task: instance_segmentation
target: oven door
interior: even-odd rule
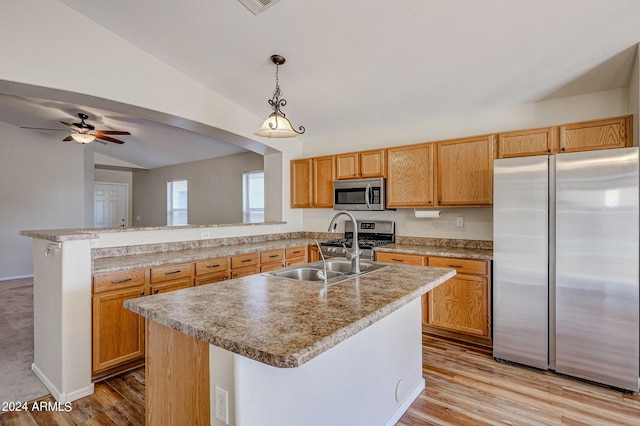
[[[334,182],[334,210],[375,211],[385,210],[385,190],[384,179],[371,179],[343,180]]]

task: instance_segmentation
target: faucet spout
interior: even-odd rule
[[[360,263],[360,251],[358,245],[358,231],[357,222],[353,214],[345,210],[341,210],[336,213],[331,220],[329,226],[328,231],[332,233],[335,232],[335,225],[339,216],[344,215],[349,217],[353,224],[353,240],[352,247],[351,251],[345,248],[345,254],[347,259],[351,260],[351,273],[357,274],[361,274]]]

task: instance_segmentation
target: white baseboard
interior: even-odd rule
[[[400,419],[425,388],[425,381],[423,378],[418,385],[408,396],[385,425],[386,426],[394,426]]]
[[[89,386],[66,393],[63,393],[59,390],[53,384],[39,368],[33,363],[30,368],[51,393],[55,400],[61,404],[74,401],[94,393],[94,385],[92,382]]]
[[[32,278],[35,276],[32,274],[28,275],[24,275],[9,277],[0,277],[0,282],[4,281],[21,279],[28,278]]]

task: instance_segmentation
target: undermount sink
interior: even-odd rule
[[[325,281],[324,270],[320,269],[305,267],[298,267],[298,268],[287,270],[274,272],[273,275],[280,277],[286,278],[290,278],[303,281]],[[344,275],[339,272],[335,272],[327,270],[326,275],[326,280],[337,277]]]
[[[300,266],[295,266],[285,269],[267,273],[268,275],[300,281],[330,284],[334,284],[358,276],[381,269],[388,265],[363,262],[359,262],[361,271],[359,274],[351,273],[351,261],[343,260],[326,260],[326,281],[324,266],[322,261],[312,263]]]

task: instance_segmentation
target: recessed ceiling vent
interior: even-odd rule
[[[281,0],[240,0],[238,1],[248,9],[255,15],[257,15],[270,7],[276,3],[277,3]]]

